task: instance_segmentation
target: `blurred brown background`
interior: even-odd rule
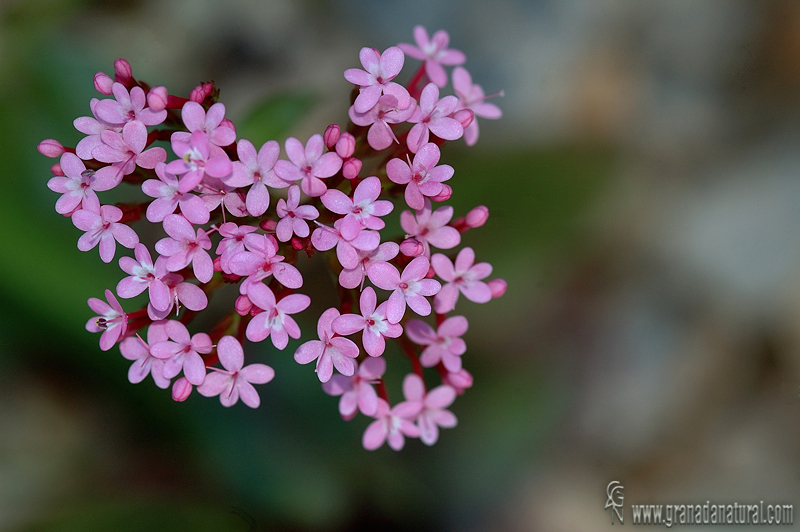
[[[800,377],[800,4],[793,2],[625,1],[363,2],[352,0],[190,0],[5,0],[0,6],[0,158],[2,165],[0,280],[0,530],[249,530],[337,530],[596,531],[609,526],[605,487],[612,479],[623,482],[626,503],[800,503]],[[370,454],[359,446],[367,418],[344,423],[308,368],[293,363],[290,352],[262,354],[278,376],[261,390],[261,409],[222,409],[217,401],[194,396],[178,405],[149,381],[135,387],[126,381],[127,363],[115,349],[104,354],[82,326],[91,315],[85,300],[116,284],[120,270],[74,248],[79,232],[51,209],[57,197],[45,187],[51,162],[35,152],[37,141],[51,137],[73,145],[80,137],[71,120],[88,114],[94,72],[111,72],[114,58],[128,58],[136,77],[180,93],[213,78],[234,123],[271,93],[303,93],[314,104],[290,133],[303,139],[334,121],[344,125],[350,88],[341,73],[358,65],[358,49],[410,42],[417,23],[450,32],[452,46],[467,53],[466,66],[487,92],[505,90],[502,121],[481,121],[481,139],[471,150],[458,141],[444,151],[443,161],[455,167],[453,204],[459,214],[482,202],[492,212],[488,224],[464,240],[510,284],[506,297],[486,305],[460,304],[471,325],[464,363],[475,377],[475,387],[453,404],[460,423],[430,449],[412,440],[400,454],[384,448]]]

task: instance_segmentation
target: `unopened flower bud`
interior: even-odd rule
[[[126,60],[122,58],[119,58],[114,61],[115,79],[116,81],[121,83],[124,85],[131,80],[132,76],[132,69],[130,63]]]
[[[184,376],[175,381],[172,388],[172,398],[177,402],[183,402],[188,398],[192,391],[193,387]]]
[[[304,243],[299,237],[295,236],[291,238],[291,245],[294,250],[299,251],[305,248],[305,244]]]
[[[423,244],[416,239],[412,237],[405,240],[400,244],[400,250],[403,255],[410,257],[414,257],[422,255],[424,251]]]
[[[267,219],[260,221],[259,226],[262,230],[270,232],[274,232],[277,227],[278,221],[271,219]]]
[[[507,287],[507,283],[504,279],[500,278],[490,280],[486,283],[489,287],[491,292],[492,298],[498,298],[504,295]]]
[[[336,143],[336,151],[338,155],[344,159],[352,156],[355,150],[356,141],[353,135],[347,132],[342,133],[340,137]]]
[[[474,120],[474,114],[472,110],[466,109],[460,109],[462,110],[455,111],[452,116],[455,119],[461,124],[463,128],[467,128]]]
[[[56,140],[52,139],[46,139],[41,141],[37,147],[38,151],[43,155],[50,158],[55,158],[59,157],[66,151],[61,143]]]
[[[112,78],[103,72],[97,72],[94,77],[94,86],[97,91],[102,94],[107,95],[112,95],[112,88],[114,81]]]
[[[330,124],[326,129],[323,135],[324,144],[329,150],[333,149],[340,137],[340,127],[336,124]]]
[[[458,393],[461,394],[473,385],[473,377],[468,371],[463,368],[456,372],[449,373],[442,379],[444,384],[447,384],[455,388]]]
[[[442,184],[441,192],[437,195],[430,198],[433,202],[441,202],[446,201],[451,198],[452,192],[452,188],[446,184]]]
[[[55,176],[63,176],[65,175],[60,165],[60,163],[56,163],[52,165],[50,169],[51,173]]]
[[[167,107],[168,95],[166,87],[162,86],[156,86],[150,90],[147,96],[147,105],[154,111],[161,111]]]
[[[213,263],[213,268],[215,272],[222,272],[221,260],[221,256],[216,256],[213,260],[212,265]]]
[[[343,164],[343,176],[347,179],[353,179],[357,177],[362,167],[362,161],[356,158],[350,157]]]
[[[243,316],[247,315],[253,307],[253,305],[249,298],[245,295],[240,295],[236,300],[234,304],[235,311],[240,315]]]
[[[231,120],[225,118],[220,122],[220,126],[223,126],[228,127],[234,131],[234,133],[236,132],[236,128],[234,124]]]
[[[213,89],[213,85],[210,83],[204,83],[197,86],[190,92],[190,100],[198,103],[202,103],[211,93]]]
[[[474,208],[466,214],[466,224],[471,228],[476,228],[484,225],[488,218],[489,214],[488,208],[482,205]]]

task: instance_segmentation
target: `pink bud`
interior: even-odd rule
[[[184,376],[175,381],[172,388],[172,398],[177,402],[183,402],[188,398],[192,391],[193,387]]]
[[[417,239],[412,237],[405,240],[401,243],[400,248],[401,253],[406,256],[411,257],[415,257],[423,254],[424,248],[422,244]]]
[[[353,179],[357,177],[362,167],[362,161],[356,158],[351,157],[346,160],[343,164],[343,176],[347,179]]]
[[[41,141],[37,147],[38,151],[43,155],[50,158],[55,158],[59,157],[66,151],[61,143],[56,140],[52,139],[46,139]]]
[[[204,83],[192,89],[189,99],[197,103],[202,103],[206,97],[210,95],[213,89],[213,85],[210,83]]]
[[[452,115],[452,117],[461,123],[462,127],[466,128],[472,123],[474,119],[474,114],[472,110],[466,109],[460,109],[462,110],[455,111]]]
[[[147,103],[150,108],[155,111],[159,111],[167,108],[168,94],[166,87],[162,86],[158,86],[151,89],[147,96]]]
[[[333,149],[340,137],[340,127],[336,124],[330,124],[326,129],[323,135],[323,139],[326,146],[329,150]]]
[[[55,176],[63,176],[65,175],[60,165],[60,163],[56,163],[52,165],[50,169],[51,173]]]
[[[473,383],[473,377],[468,371],[463,368],[457,372],[447,374],[442,380],[444,384],[447,384],[455,388],[458,393],[461,394],[467,389],[471,387]]]
[[[224,118],[219,125],[228,127],[234,131],[234,133],[236,132],[236,128],[234,124],[230,119]]]
[[[132,69],[130,63],[126,60],[122,58],[117,58],[114,63],[115,77],[115,81],[125,84],[132,79]]]
[[[240,295],[236,300],[234,306],[235,310],[239,315],[244,316],[248,314],[253,307],[252,303],[246,295]]]
[[[432,201],[439,202],[447,201],[451,197],[452,193],[452,188],[446,184],[442,184],[442,188],[441,192],[437,195],[431,198]]]
[[[507,283],[504,279],[500,278],[490,280],[486,283],[489,287],[491,292],[492,298],[498,298],[504,295],[507,287]]]
[[[474,208],[466,215],[466,224],[471,228],[476,228],[484,225],[488,218],[489,214],[488,208],[482,205]]]
[[[266,219],[261,221],[259,225],[262,229],[266,231],[273,232],[276,230],[278,222],[273,219]]]
[[[221,272],[223,271],[221,265],[221,258],[222,257],[218,256],[213,259],[212,265],[213,263],[213,270],[216,272]]]
[[[341,136],[336,143],[336,151],[339,156],[345,159],[353,155],[355,149],[356,141],[353,135],[349,133],[345,132]]]
[[[112,88],[114,81],[112,78],[103,72],[97,72],[94,77],[94,85],[96,90],[102,94],[107,95],[112,94]]]

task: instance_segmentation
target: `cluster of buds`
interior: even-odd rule
[[[50,138],[38,144],[41,154],[57,159],[48,187],[61,195],[55,208],[84,233],[77,242],[81,252],[97,248],[104,263],[114,260],[117,242],[134,253],[118,260],[126,276],[101,300],[93,297],[87,302],[95,314],[85,328],[101,333],[99,344],[104,352],[119,343],[121,355],[132,362],[127,379],[137,384],[150,375],[160,389],[172,386],[172,399],[183,402],[193,389],[230,407],[239,400],[254,409],[261,401],[254,385],[268,383],[274,376],[273,368],[261,363],[244,364],[243,343],[269,340],[278,351],[286,348],[290,338],[301,339],[301,329],[292,316],[309,308],[312,298],[300,291],[305,281],[297,265],[301,258],[323,253],[338,282],[339,303],[318,317],[317,339],[300,344],[293,356],[300,365],[313,362],[325,393],[339,397],[340,416],[349,421],[359,412],[374,419],[362,436],[365,449],[376,449],[385,442],[396,451],[404,446],[404,436],[418,437],[429,446],[437,440],[439,427],[453,427],[457,418],[446,408],[472,384],[472,377],[462,366],[468,319],[452,313],[460,297],[482,304],[506,292],[503,279],[487,280],[493,269],[466,246],[456,252],[463,233],[486,223],[489,209],[480,205],[456,220],[452,206],[433,206],[450,199],[453,167],[439,163],[441,144],[463,138],[469,146],[478,140],[477,116],[498,119],[501,114],[461,65],[465,55],[448,47],[448,33],[439,30],[430,40],[424,28],[416,27],[416,45],[400,44],[382,52],[365,46],[359,54],[363,69],[346,69],[343,77],[355,85],[347,130],[333,124],[304,143],[294,137],[285,140],[286,161],[276,140],[258,147],[238,136],[213,83],[199,85],[185,98],[135,79],[127,60],[116,60],[113,77],[100,72],[93,79],[97,91],[112,98],[90,100],[91,117],[76,118],[74,125],[85,137],[72,149]],[[403,382],[404,401],[391,405],[384,381],[386,340],[396,341],[412,367]],[[238,297],[232,307],[210,331],[191,334],[187,326],[208,306],[210,297],[225,284],[237,284]],[[98,195],[124,182],[140,188],[148,201],[102,205]],[[155,243],[156,260],[134,230],[146,222],[161,226],[166,235]],[[384,238],[385,217],[404,204],[410,208],[399,213],[404,236]],[[405,87],[396,81],[407,55],[424,62]],[[141,309],[126,313],[116,298],[131,299],[147,291],[148,303]],[[454,95],[439,97],[449,78],[443,66],[451,66]],[[169,141],[174,161],[165,149],[152,144]],[[437,386],[427,389],[430,378],[438,378]],[[411,313],[433,320],[410,319]],[[431,250],[453,250],[450,255]]]

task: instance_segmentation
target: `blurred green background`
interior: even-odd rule
[[[800,361],[800,8],[793,2],[571,2],[507,0],[492,3],[307,1],[6,0],[0,7],[0,157],[2,165],[0,280],[0,530],[311,530],[600,530],[609,525],[605,486],[620,479],[629,502],[800,502],[798,393]],[[94,72],[112,72],[115,57],[127,58],[137,78],[184,95],[200,81],[215,80],[230,117],[237,125],[277,94],[289,105],[263,111],[275,121],[252,135],[304,138],[333,122],[344,125],[350,88],[341,73],[358,65],[358,49],[409,42],[416,23],[450,32],[452,46],[465,52],[473,79],[489,93],[504,89],[502,121],[480,120],[481,138],[473,149],[458,141],[443,150],[443,161],[455,167],[452,203],[458,217],[479,203],[490,207],[489,223],[463,238],[510,286],[505,296],[486,305],[459,303],[471,324],[464,361],[476,383],[452,408],[460,421],[430,449],[412,439],[403,451],[364,451],[360,443],[368,418],[341,421],[336,399],[323,394],[311,369],[293,362],[294,343],[283,353],[264,345],[250,346],[247,356],[274,366],[277,379],[260,389],[262,407],[223,409],[216,400],[193,396],[179,405],[149,380],[134,387],[126,379],[128,364],[116,348],[103,354],[83,325],[91,315],[85,301],[116,285],[121,271],[74,247],[80,232],[52,209],[58,196],[46,188],[51,161],[36,152],[37,142],[52,137],[72,146],[81,138],[71,121],[88,113]],[[304,322],[304,341],[314,325]]]

